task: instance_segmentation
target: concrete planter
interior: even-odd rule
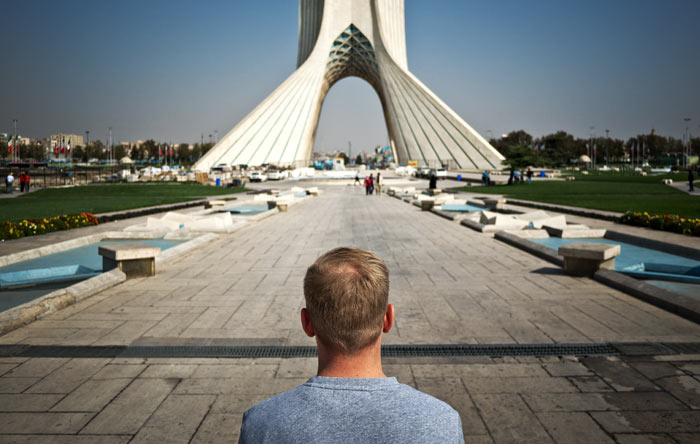
[[[276,206],[279,212],[287,212],[288,208],[288,204],[286,203],[277,203],[277,206]]]

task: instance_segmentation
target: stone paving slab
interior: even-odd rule
[[[321,253],[340,244],[370,248],[384,258],[392,273],[390,297],[397,311],[396,329],[386,336],[386,343],[550,343],[616,341],[700,341],[700,326],[588,279],[564,276],[556,267],[495,240],[389,197],[365,197],[358,188],[335,186],[315,199],[206,245],[164,266],[154,278],[130,280],[0,338],[0,343],[99,345],[157,344],[161,345],[252,344],[312,345],[299,327],[298,313],[303,304],[302,279],[307,266]],[[385,373],[453,404],[462,417],[466,443],[537,442],[697,442],[700,438],[700,355],[620,357],[385,358]],[[243,411],[267,397],[296,386],[315,373],[316,359],[40,358],[0,358],[0,442],[236,442]]]

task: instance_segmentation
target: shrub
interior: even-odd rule
[[[40,219],[29,219],[16,222],[6,221],[0,225],[0,239],[5,240],[16,239],[28,236],[44,234],[52,232],[93,225],[98,225],[97,217],[90,213],[81,213],[76,215],[63,215]]]
[[[700,218],[687,218],[671,214],[650,214],[646,212],[627,212],[620,218],[620,222],[626,224],[640,226],[655,229],[674,232],[689,235],[700,236]]]

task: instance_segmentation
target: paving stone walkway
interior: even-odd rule
[[[359,187],[329,186],[323,195],[209,244],[159,269],[155,278],[131,280],[0,338],[1,344],[85,345],[313,345],[299,327],[298,313],[303,304],[302,281],[306,268],[321,253],[335,246],[350,245],[371,249],[386,261],[391,271],[391,300],[396,306],[397,326],[384,340],[389,344],[450,343],[594,343],[614,341],[700,342],[700,326],[588,279],[564,276],[558,268],[496,240],[389,197],[364,196]],[[467,442],[697,442],[700,435],[700,355],[563,358],[385,358],[385,372],[450,403],[461,413]],[[235,442],[242,412],[260,400],[300,384],[315,373],[315,359],[55,358],[0,358],[0,442]]]

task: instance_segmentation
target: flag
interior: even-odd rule
[[[61,145],[61,151],[60,149],[61,154],[64,154],[65,152],[65,139],[62,138]]]
[[[162,155],[162,148],[160,144],[158,147],[158,154],[160,158]]]
[[[67,149],[67,153],[70,154],[70,149],[71,149],[70,145],[70,141],[69,139],[66,149]]]
[[[174,149],[171,145],[170,150],[170,152],[171,158],[174,154]]]
[[[11,153],[13,149],[12,138],[11,136],[8,136],[7,143],[8,141],[8,153]]]

